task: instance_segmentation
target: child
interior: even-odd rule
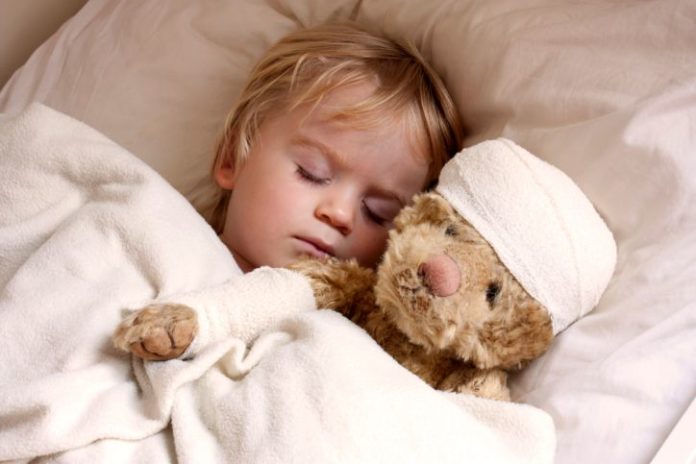
[[[285,267],[303,255],[354,258],[363,266],[374,267],[383,253],[393,218],[414,194],[432,185],[445,161],[459,149],[463,131],[454,104],[441,81],[413,46],[379,37],[356,25],[345,23],[325,25],[292,33],[273,46],[255,68],[227,122],[218,147],[212,173],[221,191],[211,222],[243,273],[264,266]],[[183,306],[153,305],[130,316],[122,322],[114,337],[116,345],[146,359],[169,359],[182,354],[198,330],[194,312]]]
[[[257,66],[228,120],[214,163],[213,174],[221,193],[212,222],[244,273],[262,265],[279,267],[287,265],[301,255],[354,257],[363,265],[374,266],[382,253],[393,217],[414,195],[434,180],[445,161],[460,148],[461,128],[456,109],[443,84],[414,47],[376,36],[353,24],[330,24],[292,33],[270,49]]]

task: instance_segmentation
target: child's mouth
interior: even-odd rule
[[[296,235],[295,239],[299,244],[302,252],[309,255],[322,258],[336,256],[333,247],[318,239],[303,237],[297,237]]]

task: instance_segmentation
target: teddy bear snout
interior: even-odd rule
[[[461,283],[461,276],[459,268],[454,260],[449,256],[443,253],[429,258],[418,266],[418,274],[421,280],[434,296],[445,297],[452,295],[457,291]]]

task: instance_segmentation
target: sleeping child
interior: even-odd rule
[[[243,273],[264,266],[285,267],[302,256],[354,258],[362,265],[374,268],[383,252],[394,217],[414,194],[432,185],[445,161],[461,148],[462,128],[454,103],[441,80],[412,45],[378,36],[352,23],[326,24],[290,34],[270,49],[257,65],[229,118],[218,146],[212,172],[220,194],[211,222]],[[193,319],[184,321],[166,309],[154,305],[125,319],[115,336],[115,345],[145,359],[169,359],[181,355],[191,341]],[[162,324],[175,324],[179,329],[160,330]]]

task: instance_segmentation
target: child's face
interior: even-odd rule
[[[265,265],[279,267],[287,265],[304,255],[320,256],[331,255],[341,258],[355,257],[364,266],[374,266],[384,250],[392,220],[413,195],[425,186],[428,167],[425,154],[420,153],[400,122],[388,118],[377,128],[357,129],[329,118],[336,110],[356,102],[373,89],[369,83],[334,90],[312,112],[305,106],[264,120],[248,159],[239,169],[227,164],[216,170],[215,179],[222,188],[233,190],[229,203],[221,237],[244,272]]]

